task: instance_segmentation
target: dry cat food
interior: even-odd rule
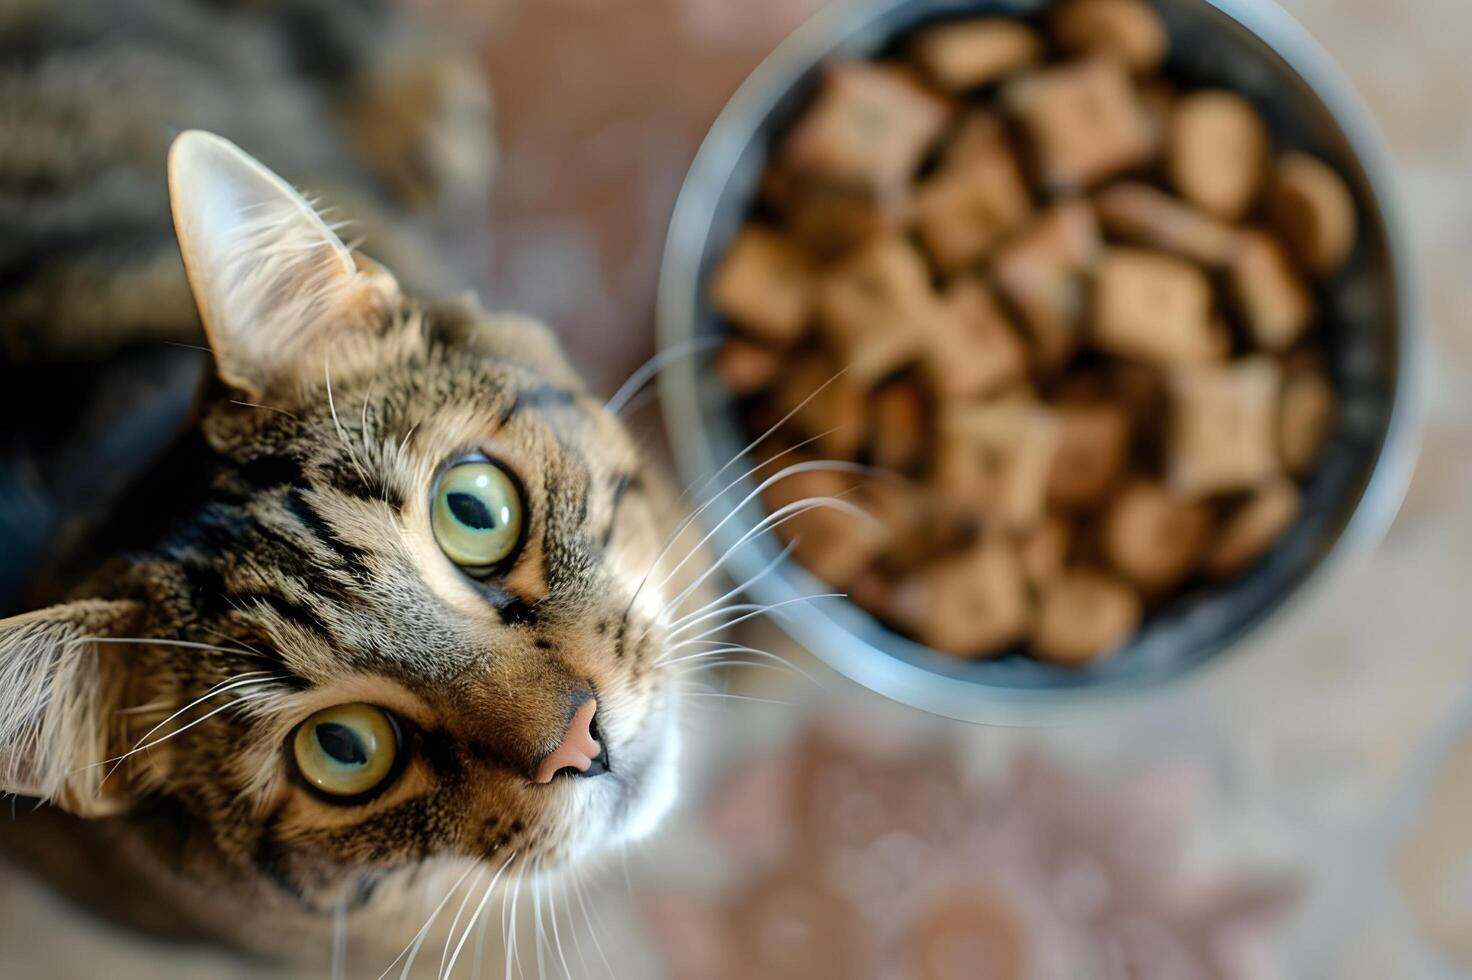
[[[775,437],[786,452],[766,473],[800,460],[832,459],[867,464],[882,475],[804,468],[767,489],[769,510],[817,496],[854,500],[879,518],[866,523],[839,509],[809,509],[780,527],[800,562],[890,626],[940,651],[973,658],[1020,648],[1057,665],[1086,666],[1122,647],[1148,613],[1191,583],[1239,576],[1262,558],[1299,515],[1300,490],[1333,424],[1336,400],[1317,348],[1315,282],[1336,275],[1355,244],[1356,208],[1343,179],[1316,157],[1275,149],[1258,110],[1238,93],[1211,89],[1182,91],[1158,73],[1168,52],[1165,28],[1144,0],[1077,0],[1056,7],[1045,25],[992,17],[945,23],[917,32],[892,60],[831,64],[812,101],[773,150],[754,212],[715,272],[711,296],[732,329],[717,366],[755,436],[785,418]]]

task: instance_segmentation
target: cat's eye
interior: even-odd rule
[[[309,717],[298,727],[292,740],[292,749],[296,767],[302,779],[325,797],[342,799],[359,798],[378,790],[396,771],[400,750],[400,738],[397,724],[385,709],[362,703],[352,703],[324,709]]]
[[[504,563],[514,555],[522,540],[524,505],[519,487],[507,471],[491,462],[474,461],[457,464],[445,471],[435,486],[431,517],[434,534],[440,548],[450,560],[470,571],[484,571]]]

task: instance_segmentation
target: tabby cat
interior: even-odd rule
[[[572,863],[650,831],[674,798],[676,684],[662,657],[671,587],[650,571],[664,552],[673,508],[619,421],[583,387],[546,328],[522,318],[431,298],[441,266],[426,244],[454,215],[478,211],[489,166],[484,99],[469,69],[380,3],[331,0],[8,0],[0,8],[0,315],[7,430],[0,499],[6,565],[31,584],[32,607],[0,621],[0,790],[27,798],[0,830],[4,850],[82,903],[133,928],[286,956],[325,956],[337,922],[408,921],[405,897],[425,874],[478,874],[482,884]],[[195,356],[183,346],[199,327],[212,357],[177,436],[163,437],[188,369],[148,359]],[[217,128],[337,206],[366,244],[353,249],[292,186],[225,138],[189,127]],[[27,481],[42,506],[34,521],[20,504]],[[141,376],[144,390],[108,395]]]

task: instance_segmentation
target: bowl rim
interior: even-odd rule
[[[1226,16],[1272,51],[1321,103],[1362,170],[1369,198],[1384,230],[1396,326],[1396,365],[1386,426],[1368,476],[1341,531],[1299,582],[1244,625],[1216,640],[1217,649],[1192,666],[1166,676],[1064,688],[1003,687],[947,676],[907,661],[857,635],[827,616],[776,618],[783,631],[834,670],[883,697],[941,716],[981,724],[1037,726],[1075,722],[1201,678],[1251,646],[1242,641],[1304,606],[1307,599],[1374,549],[1400,508],[1418,452],[1427,363],[1418,278],[1387,146],[1361,97],[1317,40],[1289,13],[1269,0],[1192,0]],[[704,251],[720,197],[740,158],[772,110],[808,70],[879,19],[913,0],[859,0],[828,3],[785,38],[748,76],[716,117],[693,160],[674,205],[659,275],[656,309],[656,336],[660,351],[689,343],[694,337]],[[658,388],[665,427],[682,479],[693,482],[708,478],[709,434],[699,420],[698,374],[692,359],[682,358],[660,374]],[[729,574],[736,581],[748,580],[766,565],[752,551],[740,549],[730,557]],[[770,577],[748,590],[764,603],[794,598],[792,591],[775,591]],[[701,521],[714,540],[722,538],[714,521]]]

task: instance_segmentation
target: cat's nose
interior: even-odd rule
[[[555,776],[564,771],[580,776],[593,776],[608,771],[606,752],[600,742],[596,718],[597,700],[589,694],[578,701],[559,745],[541,760],[534,775],[534,781],[540,784],[550,783]]]

